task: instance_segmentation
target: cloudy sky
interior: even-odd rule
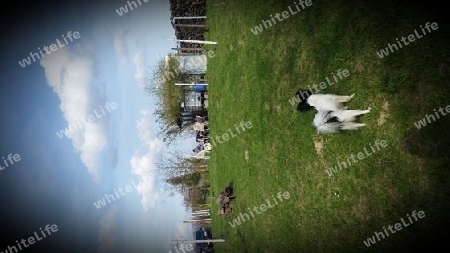
[[[178,195],[170,197],[160,176],[153,173],[154,164],[168,149],[156,136],[158,129],[153,115],[155,100],[143,91],[142,85],[151,67],[174,47],[174,32],[170,24],[169,0],[148,1],[121,16],[115,10],[125,5],[126,1],[113,0],[93,3],[47,4],[45,8],[39,2],[25,10],[18,5],[10,11],[17,10],[15,19],[4,19],[4,30],[2,65],[4,71],[1,76],[2,90],[0,94],[1,135],[0,156],[7,158],[8,154],[19,154],[21,159],[13,164],[1,159],[0,184],[2,235],[0,251],[16,244],[15,240],[26,239],[47,224],[56,224],[60,230],[45,240],[30,246],[29,251],[60,246],[67,252],[124,252],[168,252],[172,239],[191,237],[190,227],[181,222],[189,217]],[[181,143],[181,147],[189,147],[190,143]],[[67,126],[73,126],[69,131],[63,132]],[[45,51],[52,43],[57,46]],[[110,203],[103,197],[110,195]],[[70,41],[68,32],[74,34]]]

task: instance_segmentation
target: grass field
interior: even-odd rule
[[[443,16],[437,12],[443,10],[429,2],[419,8],[402,1],[379,1],[375,3],[359,1],[313,1],[312,5],[256,35],[250,30],[265,20],[294,6],[294,1],[258,1],[219,0],[207,2],[207,23],[209,27],[206,39],[219,42],[207,48],[215,51],[216,56],[208,61],[209,104],[211,136],[223,135],[242,121],[251,121],[253,127],[214,148],[209,164],[211,184],[215,196],[232,181],[237,197],[233,204],[233,218],[271,200],[279,192],[290,192],[290,198],[233,228],[225,218],[215,215],[219,207],[213,203],[213,219],[212,228],[214,237],[226,239],[226,243],[216,245],[217,252],[310,252],[411,251],[421,245],[443,244],[442,239],[449,224],[449,155],[450,147],[449,130],[450,116],[443,116],[418,130],[414,123],[437,110],[450,104],[450,33]],[[350,109],[372,108],[371,112],[360,119],[366,126],[360,130],[328,135],[318,135],[312,125],[314,111],[299,113],[289,101],[298,89],[324,81],[339,69],[349,71],[349,76],[325,88],[321,92],[356,96],[348,105]],[[381,59],[376,53],[402,36],[408,36],[427,22],[437,22],[439,28]],[[426,216],[368,248],[363,241],[409,215],[415,210],[423,210]],[[376,140],[386,140],[387,146],[329,177],[325,170],[373,146]]]

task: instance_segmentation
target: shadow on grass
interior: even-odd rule
[[[449,151],[450,149],[450,140],[448,132],[450,124],[450,116],[441,116],[441,118],[434,121],[419,129],[412,127],[405,132],[402,142],[404,149],[411,154],[416,156],[426,161],[430,164],[431,171],[428,172],[433,180],[434,188],[438,190],[427,193],[429,199],[430,215],[435,220],[429,223],[428,237],[426,241],[422,239],[412,242],[411,249],[416,248],[423,248],[430,247],[434,245],[438,245],[446,240],[446,231],[450,222],[450,199],[447,197],[450,192],[450,188],[448,181],[450,178],[450,172],[448,169],[450,165]],[[421,235],[427,236],[426,232]]]
[[[405,134],[403,140],[403,144],[405,149],[411,154],[418,156],[422,158],[442,158],[447,157],[450,149],[450,139],[445,137],[448,137],[448,133],[450,124],[450,118],[445,118],[446,116],[441,117],[441,119],[438,119],[434,122],[429,123],[424,127],[418,129],[415,127],[410,128]]]

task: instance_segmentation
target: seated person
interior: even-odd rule
[[[205,118],[198,115],[196,115],[195,120],[195,122],[204,123],[206,123],[206,119]]]
[[[196,142],[203,143],[207,143],[208,141],[208,137],[201,137],[197,136],[196,138]]]
[[[206,129],[203,131],[196,131],[196,135],[202,137],[208,137],[209,133],[209,129],[204,128]]]
[[[204,146],[205,145],[201,144],[199,145],[191,151],[193,151],[193,153],[197,154],[201,151],[204,150]]]
[[[208,138],[208,135],[204,132],[206,131],[201,132],[203,131],[197,131],[196,136],[196,138]]]

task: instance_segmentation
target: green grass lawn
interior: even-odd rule
[[[419,130],[413,124],[440,107],[450,105],[450,34],[442,16],[433,12],[440,9],[430,3],[418,8],[402,2],[380,1],[373,3],[358,1],[313,1],[312,5],[256,35],[250,30],[265,20],[294,6],[294,1],[257,1],[218,0],[207,2],[207,40],[217,41],[218,45],[208,45],[208,49],[214,50],[216,56],[208,61],[209,104],[211,136],[222,135],[243,121],[250,121],[253,127],[233,138],[214,147],[209,164],[211,184],[215,196],[232,181],[237,197],[233,204],[233,218],[271,200],[279,192],[290,192],[290,198],[233,228],[225,218],[216,215],[219,206],[214,204],[212,229],[215,237],[226,239],[226,243],[216,245],[217,252],[312,252],[409,251],[426,242],[440,243],[449,224],[449,154],[450,149],[449,130],[450,116],[444,116]],[[358,131],[350,131],[329,135],[318,135],[312,125],[315,111],[299,113],[289,101],[298,89],[324,81],[339,69],[349,71],[351,75],[325,88],[321,92],[356,96],[348,105],[350,109],[372,108],[371,112],[360,119],[366,126]],[[381,59],[375,53],[402,36],[408,36],[427,22],[438,22],[438,29]],[[425,217],[369,247],[364,246],[363,241],[410,214],[414,211],[425,211]],[[325,170],[373,146],[376,140],[385,140],[388,146],[329,177]]]

